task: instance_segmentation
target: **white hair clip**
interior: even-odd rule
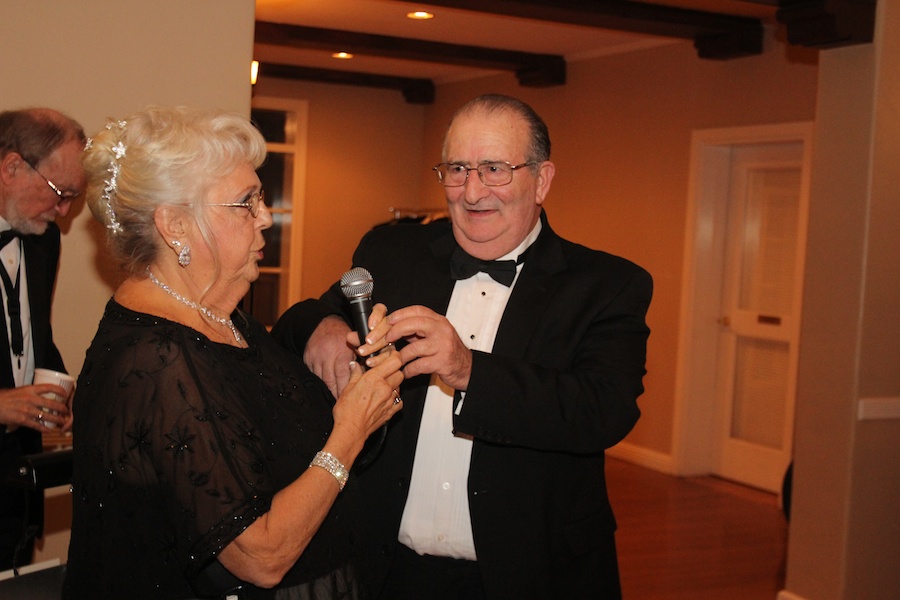
[[[111,230],[114,234],[122,233],[122,227],[112,206],[112,198],[117,192],[117,180],[121,168],[119,161],[126,156],[126,147],[120,139],[116,144],[111,147],[113,155],[107,170],[111,174],[109,178],[104,181],[105,185],[103,195],[100,197],[105,201],[108,224],[107,228]],[[127,121],[119,120],[120,121],[111,122],[106,125],[107,129],[111,130],[115,127],[119,127],[120,133],[124,130]]]

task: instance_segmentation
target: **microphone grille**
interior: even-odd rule
[[[374,285],[373,279],[370,273],[365,268],[359,267],[354,267],[342,275],[340,283],[343,295],[348,299],[366,298],[371,297]]]

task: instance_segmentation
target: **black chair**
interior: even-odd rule
[[[20,489],[26,494],[43,494],[44,490],[72,482],[73,453],[70,449],[29,455],[19,458],[15,467],[8,475],[5,482],[7,486]],[[15,576],[10,579],[0,581],[0,597],[4,600],[58,600],[61,596],[62,585],[65,574],[65,565],[53,567]],[[37,532],[37,528],[27,526],[32,520],[26,515],[23,524],[23,547]]]
[[[6,484],[12,487],[16,487],[34,493],[42,493],[46,489],[66,484],[71,483],[73,468],[73,450],[67,449],[23,456],[18,461],[16,467],[7,477]]]

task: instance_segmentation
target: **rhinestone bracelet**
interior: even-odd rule
[[[322,468],[329,472],[337,481],[340,490],[343,490],[348,478],[349,474],[344,466],[335,456],[328,452],[322,451],[318,451],[309,466],[312,467],[314,466]]]

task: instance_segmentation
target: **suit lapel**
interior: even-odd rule
[[[555,276],[567,267],[562,251],[560,239],[550,228],[542,212],[543,228],[522,268],[520,275],[511,294],[499,326],[492,353],[517,358],[522,358],[546,305],[555,295],[559,282]]]
[[[561,240],[550,228],[545,213],[541,212],[542,230],[522,268],[521,272],[504,310],[491,353],[514,358],[523,358],[533,334],[545,311],[546,304],[555,296],[561,280],[556,275],[566,269],[567,264],[563,255]],[[476,442],[473,447],[471,460],[476,461],[481,455],[484,445]]]
[[[49,302],[44,301],[52,296],[52,288],[48,288],[48,282],[52,282],[52,277],[48,277],[49,262],[46,250],[40,243],[39,236],[24,236],[23,241],[28,287],[29,306],[31,315],[31,328],[32,346],[36,367],[45,366],[44,346],[39,341],[49,338]]]

